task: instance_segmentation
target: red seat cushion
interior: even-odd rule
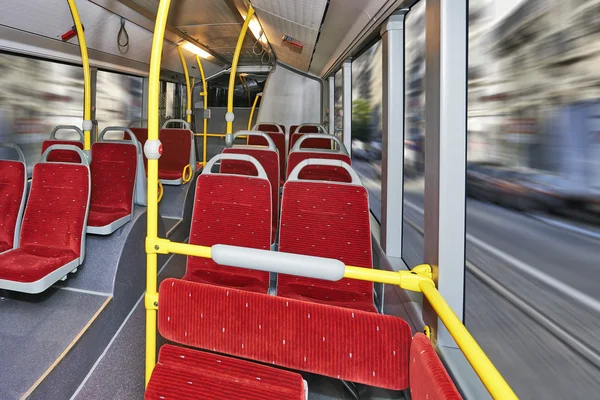
[[[90,204],[90,214],[88,218],[88,225],[96,227],[107,225],[122,217],[131,214],[135,183],[137,160],[137,150],[134,144],[99,142],[92,145],[92,162],[90,167],[92,176],[92,188]]]
[[[402,390],[408,388],[408,357],[412,331],[406,322],[396,317],[268,295],[174,279],[167,279],[161,284],[159,292],[158,330],[166,339],[187,345],[292,369],[314,373],[344,380],[396,390]]]
[[[56,150],[51,152],[48,156],[47,161],[54,162],[77,163],[81,163],[80,158],[78,154],[72,151],[66,150]],[[82,142],[78,141],[64,140],[47,140],[42,143],[42,155],[46,149],[52,145],[70,145],[75,146],[83,150],[84,147]]]
[[[272,216],[271,207],[271,186],[268,180],[256,177],[221,174],[203,174],[198,177],[189,243],[197,245],[210,246],[217,244],[235,245],[258,249],[269,250],[271,243]],[[270,275],[266,272],[218,265],[211,259],[195,257],[188,257],[186,274],[184,279],[266,293],[269,287]]]
[[[96,227],[100,227],[105,226],[120,219],[131,214],[130,210],[112,208],[108,207],[95,206],[91,205],[90,208],[88,218],[88,226]]]
[[[279,251],[284,252],[337,259],[348,265],[368,268],[372,268],[372,257],[370,223],[368,196],[366,189],[362,186],[308,181],[287,181],[284,187],[280,220]],[[370,282],[346,279],[334,282],[316,279],[279,274],[278,281],[278,295],[286,297],[372,311],[376,311],[373,302],[373,284]]]
[[[276,132],[265,132],[270,136],[274,143],[279,153],[280,171],[282,171],[280,174],[280,184],[283,185],[283,171],[285,171],[286,159],[285,155],[286,153],[286,137],[284,133]],[[248,136],[247,143],[249,145],[264,146],[268,146],[267,141],[263,137],[257,136]]]
[[[314,180],[318,180],[342,182],[351,182],[352,178],[344,168],[332,166],[308,165],[302,169],[299,175],[299,179]],[[343,161],[349,165],[351,165],[351,159],[347,154],[328,152],[322,152],[316,151],[312,152],[302,151],[294,151],[289,154],[286,179],[297,165],[304,160],[313,158],[320,159],[324,159],[339,160]]]
[[[19,161],[0,160],[0,253],[13,248],[15,231],[19,212],[23,198],[25,187],[25,167],[23,163]]]
[[[417,333],[413,339],[410,351],[410,366],[409,364],[410,388],[411,396],[413,400],[460,400],[462,398],[436,353],[429,340],[423,333]]]
[[[183,171],[186,165],[190,164],[190,158],[192,142],[190,130],[184,129],[165,129],[160,130],[159,136],[163,147],[163,152],[159,160],[159,179],[173,180],[182,178]]]
[[[62,266],[78,258],[78,255],[66,250],[62,254],[52,257],[36,255],[34,250],[30,248],[26,249],[18,248],[0,254],[0,279],[29,283],[37,281]]]
[[[272,201],[272,241],[274,243],[278,226],[279,210],[279,175],[280,177],[278,154],[274,151],[266,149],[237,147],[223,149],[223,153],[228,154],[246,154],[256,158],[264,169],[269,179],[271,185]],[[220,173],[256,176],[258,173],[253,164],[246,161],[232,160],[221,160]]]
[[[166,344],[161,347],[158,362],[154,369],[144,399],[212,399],[216,400],[227,399],[250,399],[265,400],[276,399],[305,400],[304,382],[300,374],[238,359]]]

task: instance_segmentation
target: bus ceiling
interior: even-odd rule
[[[291,8],[286,0],[252,0],[256,12],[249,25],[250,34],[244,39],[239,66],[270,67],[279,62],[311,75],[322,77],[327,75],[374,34],[380,21],[392,13],[402,2],[397,0],[297,0]],[[185,48],[184,56],[188,65],[196,65],[195,55],[202,57],[205,75],[209,77],[229,69],[240,30],[250,4],[249,0],[204,0],[201,6],[194,0],[181,0],[173,3],[164,39],[163,72],[167,80],[181,80],[183,71],[177,50],[178,44]],[[89,50],[90,64],[94,67],[147,76],[152,36],[159,0],[88,0],[78,2]],[[6,4],[0,17],[0,50],[19,53],[36,54],[41,57],[79,64],[81,60],[76,36],[63,42],[60,37],[72,28],[72,20],[68,9],[62,0],[32,0],[27,2],[15,2]],[[201,78],[197,68],[190,68],[190,77]]]

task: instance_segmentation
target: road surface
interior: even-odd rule
[[[467,208],[465,324],[521,399],[600,399],[600,241],[594,226],[583,229],[566,229],[564,224],[547,223],[552,217],[537,218],[490,204],[468,199]],[[405,181],[403,258],[410,267],[423,262],[423,180]],[[381,196],[379,179],[375,168],[366,162],[354,161],[353,164],[370,193],[371,207],[376,217],[380,219]]]

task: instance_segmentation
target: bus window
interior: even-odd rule
[[[96,117],[99,131],[109,126],[126,126],[133,120],[142,119],[143,88],[143,78],[104,71],[97,71]],[[115,132],[111,134],[119,134]]]
[[[404,143],[404,190],[403,247],[403,258],[408,265],[413,266],[424,262],[424,248],[422,230],[424,223],[424,215],[422,211],[424,207],[424,174],[425,152],[424,142],[425,134],[425,30],[425,0],[421,1],[411,8],[405,18],[405,120]]]
[[[381,222],[381,160],[382,126],[382,42],[378,41],[352,62],[352,161],[354,169],[361,175],[361,179],[369,191],[370,209],[377,219]]]

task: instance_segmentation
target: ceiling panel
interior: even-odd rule
[[[303,71],[308,71],[316,41],[319,34],[319,30],[327,4],[327,0],[298,0],[294,1],[282,0],[254,0],[253,4],[256,10],[256,14],[277,57],[281,61]],[[283,35],[290,36],[303,44],[303,48],[299,49],[282,40]]]

